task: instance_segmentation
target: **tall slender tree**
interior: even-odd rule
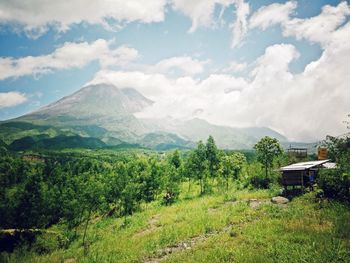
[[[217,146],[216,146],[214,138],[210,135],[208,139],[207,138],[206,149],[206,158],[208,161],[209,172],[210,176],[212,179],[216,177],[219,166],[220,161],[219,156],[219,152]]]
[[[283,150],[279,142],[276,138],[273,138],[266,136],[263,138],[253,146],[256,152],[258,161],[262,163],[265,169],[265,175],[266,179],[268,177],[268,173],[270,170],[272,166],[273,162],[275,158],[283,153]]]

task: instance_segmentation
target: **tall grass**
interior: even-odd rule
[[[321,205],[314,202],[313,195],[309,194],[294,200],[285,207],[274,205],[266,204],[254,209],[249,207],[248,202],[233,202],[237,200],[258,199],[269,199],[276,191],[264,190],[253,191],[233,189],[227,192],[223,191],[200,197],[198,186],[192,185],[191,191],[187,191],[188,185],[184,183],[179,201],[171,206],[162,206],[160,202],[154,202],[143,206],[143,210],[127,218],[127,224],[120,218],[95,216],[89,227],[87,239],[89,245],[84,250],[81,239],[82,227],[78,229],[80,237],[74,241],[65,249],[54,248],[49,253],[39,254],[32,250],[19,250],[11,254],[2,254],[1,259],[6,262],[59,262],[72,258],[79,262],[139,262],[146,258],[159,257],[164,248],[171,247],[199,236],[204,236],[190,249],[180,250],[164,258],[165,262],[350,262],[350,222],[350,210],[346,207],[337,203],[325,203]],[[54,231],[63,231],[63,226],[57,225]],[[47,238],[46,242],[52,242],[52,236]],[[45,244],[45,236],[41,239]]]

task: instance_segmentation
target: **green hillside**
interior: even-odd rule
[[[52,137],[27,137],[15,143],[19,146],[43,147],[34,151],[15,152],[7,151],[0,155],[0,262],[170,262],[348,262],[350,258],[350,224],[348,219],[350,215],[349,138],[332,139],[333,158],[338,163],[335,169],[319,168],[315,184],[288,190],[282,187],[279,167],[290,163],[289,156],[281,150],[278,140],[266,137],[257,143],[254,152],[223,151],[217,148],[213,137],[209,137],[205,143],[201,142],[192,150],[162,152],[130,147],[126,150],[100,146],[101,142],[77,136],[66,137],[62,136]],[[83,143],[92,149],[80,149]],[[57,151],[59,147],[70,148]],[[80,147],[71,150],[75,144]],[[13,142],[9,148],[16,146]]]
[[[42,136],[35,136],[31,137],[31,136],[24,137],[20,139],[15,140],[9,145],[9,149],[16,151],[31,150],[56,150],[68,148],[83,148],[92,149],[101,148],[106,146],[106,144],[100,140],[96,138],[86,137],[82,137],[77,135],[73,136],[69,136],[61,135],[55,137],[49,138]]]
[[[270,204],[269,199],[275,194],[271,191],[234,191],[224,194],[217,194],[198,198],[197,193],[194,189],[191,193],[184,194],[179,202],[170,207],[162,206],[157,202],[144,206],[143,211],[128,217],[126,225],[122,218],[95,215],[87,231],[89,246],[86,252],[80,243],[84,230],[84,225],[80,226],[78,230],[79,238],[64,249],[57,249],[59,240],[64,238],[60,225],[50,229],[33,245],[33,250],[47,251],[40,255],[35,252],[21,256],[11,254],[8,258],[8,262],[58,262],[62,261],[75,262],[210,262],[301,262],[347,262],[350,258],[350,245],[349,241],[350,225],[346,222],[350,215],[350,210],[344,206],[336,203],[326,203],[321,206],[315,202],[312,194],[294,200],[286,205]]]

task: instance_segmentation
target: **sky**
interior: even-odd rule
[[[102,83],[111,83],[120,88],[132,87],[156,103],[136,115],[140,117],[164,118],[169,117],[182,119],[201,118],[214,124],[238,127],[265,126],[276,130],[291,140],[310,141],[323,138],[327,135],[339,135],[347,132],[345,122],[350,112],[350,1],[302,0],[297,1],[247,0],[102,0],[98,1],[88,0],[55,1],[45,0],[0,0],[0,120],[10,119],[30,112],[70,94],[89,84]]]

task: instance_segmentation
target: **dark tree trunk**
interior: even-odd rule
[[[83,241],[84,250],[86,253],[85,249],[86,245],[85,247],[85,242],[87,231],[88,224],[90,219],[92,208],[90,208],[89,211],[85,226],[84,230]]]

